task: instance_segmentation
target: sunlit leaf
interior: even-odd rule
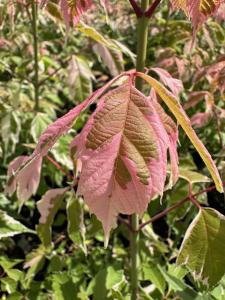
[[[157,93],[166,104],[174,115],[185,132],[200,155],[207,167],[214,181],[219,192],[223,192],[223,185],[220,176],[216,167],[209,153],[201,141],[200,141],[192,127],[190,121],[179,102],[177,98],[170,92],[159,82],[153,78],[147,75],[142,73],[138,73],[138,75],[145,80],[154,88]]]
[[[225,236],[224,234],[225,230],[225,217],[216,210],[208,208],[202,208],[189,227],[185,235],[177,260],[177,264],[184,264],[190,269],[195,277],[195,279],[202,280],[204,284],[210,288],[217,284],[224,274],[225,272],[225,258],[224,254]]]

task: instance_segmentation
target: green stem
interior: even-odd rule
[[[144,72],[146,58],[147,48],[148,30],[149,18],[147,18],[143,15],[142,17],[138,18],[137,31],[137,55],[136,70],[140,72]],[[148,7],[150,1],[146,0],[142,0],[141,3],[141,8],[144,13]],[[142,79],[138,77],[136,80],[136,87],[138,90],[142,90]]]
[[[34,57],[34,72],[35,72],[33,84],[34,85],[35,99],[35,110],[38,111],[39,109],[39,83],[38,56],[38,41],[37,22],[37,12],[38,6],[36,0],[32,0],[32,20],[33,38]]]
[[[139,235],[138,231],[139,227],[139,215],[135,214],[131,216],[131,222],[133,230],[131,233],[130,247],[131,255],[131,300],[136,300],[138,297],[138,284],[139,262]],[[142,72],[144,71],[146,58],[147,46],[148,30],[149,18],[146,18],[144,15],[138,18],[137,31],[137,57],[136,70]],[[149,4],[149,0],[141,0],[141,8],[144,13],[147,9]],[[138,78],[136,80],[136,87],[138,90],[142,90],[142,83],[143,85],[142,79]]]
[[[131,217],[131,224],[133,229],[134,230],[130,232],[131,237],[130,241],[131,259],[131,300],[136,300],[138,295],[138,279],[139,259],[139,254],[138,256],[139,250],[139,235],[138,231],[139,227],[139,218],[137,214],[133,214]]]

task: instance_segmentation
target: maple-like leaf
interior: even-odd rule
[[[92,212],[101,220],[107,238],[111,228],[116,225],[116,218],[119,213],[128,214],[144,212],[149,202],[153,196],[163,193],[166,178],[167,164],[167,151],[171,140],[165,127],[165,116],[156,104],[151,101],[141,93],[130,83],[126,83],[121,86],[111,91],[101,98],[97,109],[88,122],[81,133],[72,143],[71,147],[76,159],[82,160],[82,167],[77,194],[82,196]]]
[[[195,31],[200,25],[201,25],[211,16],[215,15],[221,4],[224,3],[224,0],[170,0],[174,9],[179,8],[177,9],[182,9],[187,15],[191,20]]]

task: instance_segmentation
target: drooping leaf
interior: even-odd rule
[[[183,89],[183,85],[181,80],[174,78],[165,70],[161,68],[153,68],[149,69],[157,73],[164,85],[168,86],[174,95],[178,96],[179,94]]]
[[[22,166],[29,160],[29,156],[19,156],[12,161],[9,165],[8,172],[8,182],[6,187],[5,192],[11,196],[15,191],[17,187],[17,196],[19,201],[21,205],[29,198],[36,193],[40,180],[41,169],[42,159],[41,157],[33,159],[26,167]]]
[[[62,117],[58,119],[53,123],[47,127],[47,128],[41,136],[35,150],[31,156],[27,157],[17,158],[10,163],[8,173],[9,178],[6,189],[6,192],[12,195],[18,186],[17,193],[18,197],[21,202],[22,203],[32,195],[36,192],[39,184],[42,159],[48,152],[62,135],[66,133],[70,129],[73,124],[76,117],[92,103],[100,97],[104,92],[108,88],[116,81],[121,77],[128,74],[121,74],[110,81],[104,86],[96,91],[88,98],[79,105],[74,108]]]
[[[105,46],[99,43],[96,43],[93,47],[93,49],[96,55],[101,58],[103,62],[107,67],[109,71],[112,76],[116,76],[120,74],[123,70],[124,69],[123,62],[122,54],[120,51],[113,49],[108,48]]]
[[[200,155],[207,167],[216,185],[216,187],[219,192],[223,192],[223,185],[220,176],[216,167],[209,153],[201,141],[200,141],[192,127],[190,121],[176,97],[170,92],[159,82],[153,78],[147,75],[142,73],[138,73],[137,75],[144,79],[150,84],[150,86],[154,88],[157,93],[166,104],[171,111],[172,112],[183,129]]]
[[[113,49],[117,49],[118,51],[118,47],[113,43],[105,37],[94,28],[83,23],[79,23],[77,26],[78,30],[96,42],[97,42],[107,47]]]
[[[71,240],[83,250],[86,255],[87,251],[85,241],[85,228],[83,218],[83,203],[82,199],[78,198],[74,195],[72,194],[68,200],[67,207],[67,211],[68,229],[68,233]]]
[[[28,228],[18,221],[8,215],[4,211],[0,210],[0,240],[1,238],[10,237],[18,234],[25,233],[35,233],[34,231]]]
[[[72,97],[75,102],[80,102],[89,97],[92,92],[92,81],[94,77],[86,61],[80,57],[78,56],[73,55],[69,64],[68,71],[68,84],[70,88],[70,93]]]
[[[103,87],[94,92],[93,94],[79,105],[78,105],[63,116],[50,125],[48,127],[41,136],[39,140],[38,144],[32,156],[33,157],[41,155],[41,156],[45,156],[47,153],[49,151],[59,138],[61,136],[67,132],[70,129],[74,122],[77,116],[84,110],[92,103],[103,94],[105,90],[111,86],[114,82],[122,76],[125,74],[121,74],[110,81]]]
[[[224,251],[225,237],[224,233],[225,227],[225,217],[216,210],[208,208],[202,208],[189,227],[186,233],[177,259],[177,263],[186,265],[193,273],[196,279],[202,280],[204,284],[211,288],[216,285],[225,273],[225,260]]]
[[[165,128],[169,138],[169,146],[168,144],[170,156],[171,172],[170,180],[167,188],[171,188],[176,182],[178,178],[179,173],[178,166],[177,141],[178,143],[178,130],[177,126],[170,116],[167,115],[161,106],[158,102],[156,93],[154,89],[152,89],[150,95],[150,100],[154,106],[159,115],[160,118]]]
[[[46,248],[51,246],[51,227],[53,223],[54,219],[55,216],[58,210],[59,209],[64,197],[64,195],[69,188],[68,187],[66,188],[62,188],[54,189],[47,191],[41,199],[37,204],[37,207],[41,216],[39,220],[39,224],[37,227],[37,231],[40,238],[43,244]]]
[[[154,195],[163,193],[164,185],[166,177],[167,157],[167,153],[169,142],[169,138],[166,130],[153,104],[130,83],[126,83],[121,86],[113,90],[101,98],[97,109],[87,123],[82,132],[72,143],[71,147],[76,159],[80,159],[82,163],[82,167],[78,190],[78,194],[83,196],[85,201],[91,210],[103,224],[106,238],[106,243],[111,228],[116,225],[116,216],[120,213],[128,214],[137,213],[142,213],[146,208],[149,201]]]

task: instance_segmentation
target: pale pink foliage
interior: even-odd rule
[[[170,0],[174,9],[182,9],[187,15],[191,20],[193,25],[194,30],[197,30],[199,26],[200,26],[210,17],[216,14],[222,3],[223,5],[224,1],[225,0],[209,0],[211,1],[205,0]]]
[[[41,170],[42,158],[35,158],[32,160],[24,167],[25,163],[30,160],[30,156],[19,156],[10,163],[8,170],[8,176],[9,180],[5,190],[6,194],[12,195],[15,191],[17,187],[17,196],[21,204],[35,194],[39,185],[40,179]]]
[[[201,112],[197,113],[191,118],[191,122],[192,126],[194,126],[196,128],[201,128],[205,126],[210,120],[212,116],[212,112],[210,111],[206,112]]]
[[[99,89],[88,98],[79,105],[77,106],[62,117],[56,120],[55,122],[48,126],[41,136],[35,150],[31,156],[23,156],[18,157],[11,162],[9,166],[8,173],[9,179],[6,188],[6,193],[12,195],[17,187],[17,193],[18,199],[23,202],[28,199],[31,195],[35,193],[39,184],[40,178],[42,159],[48,152],[53,146],[59,138],[69,130],[73,124],[77,116],[99,97],[112,83],[119,79],[121,75],[119,75],[106,84],[105,86]],[[24,165],[23,169],[21,167]]]
[[[183,85],[181,80],[174,78],[165,70],[161,68],[152,68],[149,70],[151,70],[157,73],[164,85],[168,86],[172,92],[175,96],[178,96],[179,94],[183,89]]]
[[[119,213],[128,214],[139,213],[143,213],[151,199],[156,195],[163,193],[166,178],[167,164],[167,153],[168,147],[171,151],[171,159],[173,166],[177,163],[177,156],[174,152],[176,148],[177,135],[177,131],[173,134],[169,135],[162,120],[155,103],[146,97],[128,83],[126,83],[103,97],[100,101],[97,109],[88,122],[80,135],[75,138],[71,145],[72,153],[75,153],[75,158],[82,162],[82,168],[79,182],[78,193],[83,196],[85,201],[91,210],[103,224],[104,231],[107,239],[111,228],[116,226],[116,218]],[[145,185],[140,179],[138,175],[138,165],[130,152],[134,144],[128,142],[129,138],[141,144],[144,141],[140,138],[144,133],[138,132],[137,118],[141,119],[144,127],[147,121],[147,125],[152,134],[152,141],[156,154],[151,157],[146,165],[150,175]],[[119,158],[126,167],[132,179],[123,186],[116,180],[115,169]],[[104,140],[105,137],[113,132],[115,133],[100,146],[95,149],[91,149],[86,146],[91,130],[96,127],[95,136],[96,141]],[[97,117],[106,108],[107,112],[109,100],[112,106],[112,110],[108,111],[108,115],[102,115],[102,121],[96,125],[95,121]],[[134,104],[137,98],[140,102],[140,107],[136,107],[137,112],[137,116],[132,115],[130,111]],[[127,106],[127,111],[121,121],[122,109],[118,112],[118,106],[124,104],[125,102]],[[129,129],[117,130],[123,122],[127,123],[130,120]],[[128,144],[133,145],[131,148],[124,146],[124,139]],[[139,156],[137,147],[134,152],[137,157]],[[151,153],[151,148],[145,150]],[[132,135],[128,138],[126,135]]]
[[[67,30],[71,24],[74,25],[76,25],[79,21],[81,16],[92,6],[93,2],[92,0],[59,0],[60,8],[66,24]],[[38,2],[42,5],[40,6],[45,6],[47,4],[48,0],[38,0]]]
[[[41,199],[37,203],[37,207],[39,212],[41,216],[40,217],[39,223],[41,224],[45,224],[47,221],[49,216],[52,212],[52,208],[54,207],[54,202],[57,197],[60,197],[65,194],[65,193],[68,189],[68,187],[64,188],[60,188],[54,189],[47,191]]]

